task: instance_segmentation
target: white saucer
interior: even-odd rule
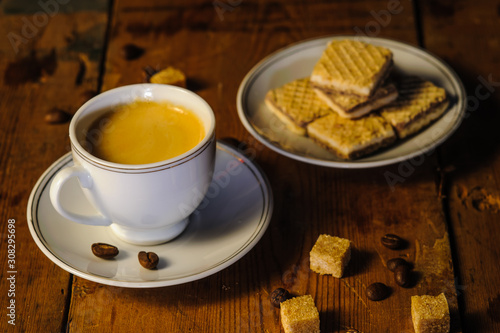
[[[215,273],[231,265],[241,258],[254,247],[263,235],[270,222],[273,206],[272,192],[266,177],[254,163],[234,149],[218,141],[214,177],[208,193],[197,211],[191,215],[189,225],[179,237],[167,243],[154,246],[137,246],[124,242],[117,238],[109,228],[82,225],[61,217],[54,209],[49,199],[49,188],[54,175],[61,169],[73,164],[70,152],[58,160],[40,177],[30,196],[27,209],[28,225],[33,238],[38,246],[47,257],[66,271],[86,279],[108,285],[136,288],[145,288],[170,286],[200,279]],[[95,212],[85,198],[76,180],[70,180],[63,190],[64,205],[76,213],[91,213]],[[119,247],[120,254],[112,260],[106,260],[95,257],[91,251],[91,244],[97,242],[109,243]],[[137,258],[138,251],[154,251],[159,255],[160,261],[157,270],[148,270],[141,267]]]
[[[240,119],[247,130],[258,140],[269,148],[283,155],[306,163],[339,168],[371,168],[396,163],[430,151],[443,142],[458,128],[464,115],[466,107],[466,92],[456,73],[444,61],[421,49],[402,42],[381,38],[342,36],[336,35],[312,39],[296,43],[277,51],[260,61],[245,77],[239,87],[237,98],[237,106]],[[329,41],[334,39],[358,39],[365,42],[388,48],[393,52],[395,69],[404,74],[419,76],[444,88],[450,100],[450,105],[444,116],[419,133],[388,148],[363,158],[352,161],[343,160],[317,145],[312,140],[287,131],[281,122],[267,108],[264,103],[265,96],[268,91],[296,79],[308,77]]]

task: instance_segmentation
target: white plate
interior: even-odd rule
[[[396,163],[430,151],[443,142],[457,129],[464,115],[466,106],[464,87],[457,75],[446,63],[425,51],[410,45],[389,39],[345,36],[329,36],[296,43],[275,52],[258,63],[244,78],[239,88],[237,96],[237,106],[240,119],[248,131],[262,143],[271,149],[288,157],[308,163],[337,168],[365,168],[381,166]],[[265,93],[295,79],[309,76],[315,64],[320,57],[328,41],[335,39],[349,39],[361,40],[375,45],[387,47],[393,52],[395,68],[402,73],[413,75],[429,80],[445,89],[451,101],[446,114],[437,121],[418,134],[380,152],[352,161],[343,160],[315,144],[309,139],[292,133],[286,130],[283,125],[267,108],[264,103]]]
[[[214,177],[204,201],[191,217],[190,223],[185,231],[177,238],[167,243],[154,246],[136,246],[119,240],[108,227],[97,227],[78,224],[62,217],[54,210],[49,197],[49,188],[54,175],[61,169],[73,164],[70,152],[58,160],[43,174],[36,184],[30,196],[27,211],[29,229],[37,245],[48,258],[66,271],[86,279],[108,285],[136,288],[145,288],[170,286],[200,279],[215,273],[231,265],[241,258],[255,246],[267,229],[272,215],[273,201],[271,189],[266,178],[255,164],[235,150],[219,142],[217,147]],[[85,198],[77,181],[70,181],[63,190],[64,205],[75,212],[84,213],[95,212]],[[110,261],[96,258],[91,251],[91,243],[102,242],[116,245],[119,249],[119,255]],[[138,251],[154,251],[161,258],[157,270],[142,269],[137,258]]]

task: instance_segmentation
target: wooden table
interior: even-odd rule
[[[413,332],[410,314],[410,296],[444,292],[450,304],[453,332],[500,332],[500,246],[500,157],[499,110],[500,98],[500,1],[474,0],[399,1],[395,0],[288,1],[222,0],[206,1],[56,0],[28,1],[6,0],[0,2],[0,158],[1,266],[0,295],[2,312],[0,332],[281,332],[279,312],[269,301],[269,293],[281,286],[298,295],[311,294],[320,312],[321,332]],[[37,179],[56,159],[69,151],[68,124],[50,125],[43,121],[47,111],[57,108],[73,114],[80,105],[96,93],[127,84],[142,82],[142,68],[148,65],[159,68],[172,65],[184,70],[189,79],[189,87],[206,100],[216,112],[218,138],[232,137],[246,143],[270,181],[274,195],[274,212],[269,228],[259,243],[238,262],[214,275],[189,283],[156,289],[128,289],[98,284],[72,275],[55,265],[38,249],[29,232],[26,217],[28,197]],[[236,91],[245,74],[263,57],[291,43],[331,33],[388,37],[423,47],[448,62],[457,72],[467,88],[467,113],[460,129],[446,142],[416,165],[400,163],[375,169],[349,170],[314,166],[286,158],[264,147],[245,130],[236,114]],[[339,279],[310,272],[307,256],[318,235],[326,233],[351,239],[355,248],[346,278]],[[395,285],[384,261],[400,255],[413,262],[419,277],[416,287],[405,289]],[[392,296],[381,302],[372,302],[365,297],[366,286],[379,280],[393,287]],[[410,241],[407,249],[395,252],[380,246],[380,237],[390,231]],[[15,293],[13,297],[8,262],[9,225],[15,225]],[[135,60],[124,60],[121,48],[130,42],[146,50]],[[383,175],[389,171],[405,178],[392,189]],[[8,308],[15,301],[15,326],[9,324]]]

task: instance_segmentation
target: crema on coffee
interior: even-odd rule
[[[94,121],[87,132],[86,147],[91,154],[106,161],[124,164],[143,164],[159,162],[178,156],[192,149],[204,138],[205,134],[203,123],[194,112],[185,108],[165,102],[138,101],[114,107]]]

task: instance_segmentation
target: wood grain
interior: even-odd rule
[[[454,243],[458,290],[460,297],[464,331],[477,332],[495,332],[500,330],[500,288],[498,284],[500,269],[497,264],[490,264],[500,259],[500,251],[498,245],[498,236],[500,232],[500,193],[499,189],[500,171],[500,137],[496,125],[500,120],[498,111],[500,104],[500,57],[500,37],[496,32],[500,28],[499,17],[499,3],[483,1],[425,1],[422,10],[425,46],[442,57],[456,69],[467,88],[468,107],[466,116],[461,127],[454,137],[442,147],[443,165],[447,170],[445,192]]]
[[[18,45],[18,53],[6,39],[0,43],[1,60],[0,65],[0,182],[1,186],[0,197],[1,227],[2,239],[0,249],[2,264],[0,286],[3,308],[0,332],[56,332],[65,330],[72,278],[69,274],[52,263],[37,247],[30,234],[26,220],[26,209],[30,193],[40,175],[59,157],[69,151],[68,124],[50,125],[44,122],[44,114],[52,108],[59,108],[73,114],[84,99],[88,99],[88,92],[97,90],[99,60],[104,40],[107,16],[106,11],[70,12],[63,13],[62,12],[47,19],[47,23],[32,31],[33,35],[24,43]],[[7,251],[7,219],[16,219],[16,288],[15,292],[16,312],[16,326],[8,325],[6,314],[8,284]],[[0,21],[0,34],[3,38],[11,32],[23,36],[23,27],[40,11],[40,7],[11,8],[12,3],[1,2],[3,15]],[[82,78],[77,82],[78,74]],[[82,66],[86,67],[82,74]]]
[[[0,44],[0,204],[2,236],[0,258],[6,258],[7,219],[16,218],[17,314],[16,328],[0,320],[0,331],[41,332],[128,332],[132,331],[199,332],[282,332],[278,310],[270,304],[269,295],[277,287],[287,288],[295,295],[311,294],[320,312],[321,332],[413,332],[410,314],[410,296],[445,293],[450,304],[453,331],[493,332],[500,329],[500,289],[497,284],[499,252],[497,244],[500,212],[498,134],[499,81],[499,4],[488,1],[411,1],[241,0],[146,1],[114,0],[108,12],[108,1],[97,0],[63,5],[27,38],[15,46],[6,38]],[[248,144],[242,150],[264,170],[271,183],[275,201],[273,219],[263,238],[246,256],[221,272],[197,281],[176,286],[152,289],[130,289],[105,286],[68,274],[45,257],[31,238],[25,219],[28,196],[37,179],[51,163],[69,150],[68,124],[48,125],[42,121],[46,112],[56,107],[72,113],[96,92],[143,81],[143,67],[163,68],[170,64],[186,72],[189,88],[208,101],[216,113],[218,138],[233,137]],[[246,131],[236,115],[236,92],[243,77],[262,58],[286,45],[309,38],[335,34],[382,36],[424,46],[447,61],[461,76],[467,87],[469,105],[467,117],[458,132],[435,153],[390,166],[366,170],[341,170],[310,165],[286,158],[264,147]],[[318,236],[325,233],[351,239],[355,248],[345,276],[341,279],[316,274],[309,269],[309,252]],[[21,34],[27,20],[42,19],[38,3],[1,1],[0,35]],[[385,263],[392,257],[402,257],[413,263],[415,283],[410,289],[397,286]],[[367,285],[381,281],[392,288],[389,299],[373,303],[364,295]],[[408,247],[394,252],[382,246],[379,238],[386,233],[396,233],[408,241]],[[124,59],[121,48],[132,43],[144,49],[142,56],[133,60]],[[3,300],[8,289],[6,269],[1,270],[0,290]],[[389,174],[402,176],[403,181],[392,187],[386,178]]]
[[[384,10],[386,1],[368,2],[260,2],[243,1],[231,11],[226,11],[221,19],[212,5],[201,3],[163,5],[157,1],[145,4],[124,1],[114,3],[110,43],[108,47],[103,85],[104,90],[142,80],[142,68],[147,65],[160,68],[173,65],[185,71],[189,80],[188,85],[210,103],[216,112],[218,137],[235,137],[248,143],[247,153],[262,167],[270,179],[275,195],[275,212],[269,229],[258,245],[240,261],[219,273],[199,281],[171,287],[152,290],[131,290],[103,286],[75,277],[69,320],[70,331],[85,327],[90,331],[112,330],[117,331],[139,326],[146,330],[161,330],[171,332],[281,332],[279,313],[269,302],[269,294],[277,287],[286,287],[295,295],[312,294],[321,313],[321,327],[323,332],[334,332],[351,328],[364,332],[407,331],[412,327],[409,309],[411,295],[445,291],[451,302],[456,320],[457,312],[447,233],[435,182],[436,163],[435,156],[428,157],[395,191],[391,191],[384,176],[385,171],[398,172],[398,166],[373,170],[339,170],[317,167],[290,160],[266,149],[252,138],[243,128],[237,116],[235,102],[238,85],[250,68],[268,54],[290,43],[317,36],[340,33],[353,34],[355,27],[364,28],[376,18],[369,12]],[[356,249],[346,277],[342,279],[316,275],[309,270],[308,253],[320,233],[328,233],[352,239]],[[414,262],[420,275],[414,288],[404,289],[396,286],[391,273],[385,267],[385,261],[394,256],[403,256]],[[412,9],[408,6],[402,13],[391,17],[391,23],[381,29],[381,35],[416,43]],[[387,283],[393,290],[390,299],[380,303],[368,301],[364,293],[367,285],[377,281]],[[388,232],[398,233],[409,241],[409,248],[394,252],[380,246],[379,237]],[[133,43],[145,49],[144,56],[128,62],[119,56],[122,46]],[[445,259],[444,270],[434,272],[428,257],[435,254]],[[332,13],[344,13],[333,20]]]

